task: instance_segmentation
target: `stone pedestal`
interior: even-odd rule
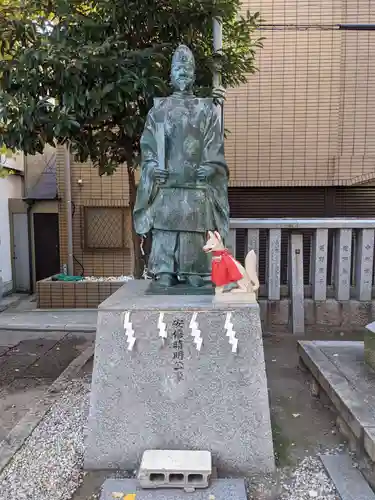
[[[85,461],[86,469],[134,469],[139,465],[142,454],[146,449],[169,449],[208,450],[212,452],[213,464],[224,474],[248,474],[271,471],[274,467],[273,448],[259,309],[258,305],[213,303],[211,296],[154,296],[144,294],[149,284],[143,281],[134,281],[126,284],[99,306],[95,358]],[[135,338],[134,348],[130,350]]]
[[[367,330],[364,336],[364,352],[365,362],[375,371],[375,321],[366,326]]]

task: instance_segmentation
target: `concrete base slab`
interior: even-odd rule
[[[337,455],[321,455],[320,457],[327,472],[331,478],[340,496],[341,500],[375,500],[375,495],[359,470],[353,466],[351,458],[345,454],[339,454]]]
[[[216,500],[247,500],[245,485],[244,479],[219,479],[213,480],[210,486],[206,489],[188,493],[182,490],[174,489],[145,490],[141,489],[137,480],[131,479],[107,479],[104,483],[100,500],[200,500],[206,500],[212,498]]]
[[[336,409],[341,419],[350,432],[350,437],[354,438],[359,449],[364,449],[371,460],[375,463],[375,372],[369,367],[365,361],[364,346],[363,342],[330,341],[301,341],[298,347],[300,357],[313,376],[316,382],[322,387]]]

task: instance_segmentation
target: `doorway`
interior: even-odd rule
[[[42,280],[60,272],[59,238],[58,214],[54,213],[34,213],[33,216],[34,236],[35,256],[35,275],[36,281]]]
[[[29,250],[28,227],[28,220],[27,213],[13,213],[12,217],[13,219],[13,252],[14,274],[14,290],[17,292],[30,292],[30,269]]]

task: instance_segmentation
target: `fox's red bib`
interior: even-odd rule
[[[243,277],[238,268],[234,260],[227,249],[216,251],[211,252],[213,256],[212,263],[212,268],[211,279],[213,283],[217,286],[224,286],[230,283],[239,281]]]

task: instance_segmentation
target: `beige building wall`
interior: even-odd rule
[[[43,172],[50,163],[54,161],[54,158],[56,153],[56,149],[48,145],[46,145],[45,149],[43,154],[29,155],[25,156],[25,162],[26,166],[25,173],[25,191],[26,197],[31,189],[35,186]]]
[[[253,12],[260,11],[263,22],[262,36],[266,37],[263,49],[258,52],[257,65],[260,72],[249,77],[248,84],[229,91],[225,107],[225,125],[230,131],[226,144],[226,155],[231,171],[231,186],[289,186],[349,185],[369,180],[375,176],[375,116],[373,112],[375,100],[375,31],[345,31],[336,29],[339,23],[375,22],[375,3],[362,0],[330,0],[245,0],[242,5]]]
[[[243,8],[261,12],[263,27],[259,34],[266,37],[263,49],[258,51],[257,58],[258,73],[249,77],[248,83],[228,92],[225,108],[225,127],[231,132],[226,140],[226,157],[230,167],[232,187],[325,186],[347,186],[372,182],[375,177],[375,115],[373,111],[375,103],[375,31],[345,31],[337,29],[339,23],[375,23],[375,3],[365,0],[243,0]],[[128,274],[132,271],[131,221],[127,168],[121,168],[111,177],[99,177],[97,171],[90,163],[80,164],[71,159],[71,176],[73,211],[74,273],[81,274],[83,265],[85,275],[113,275]],[[88,225],[84,215],[90,207],[100,209],[91,220],[91,231],[110,242],[116,235],[115,225],[108,224],[100,225],[100,216],[114,208],[120,209],[123,216],[120,229],[124,233],[122,249],[87,248],[85,237]],[[67,238],[63,148],[58,148],[57,159],[61,264],[67,264]]]
[[[75,274],[81,274],[83,269],[86,276],[94,275],[99,276],[112,276],[127,275],[131,273],[133,268],[133,259],[131,225],[131,218],[129,206],[129,198],[128,175],[125,167],[120,167],[114,175],[100,177],[97,170],[89,163],[82,164],[74,161],[72,156],[71,161],[71,179],[73,210],[73,237],[74,269]],[[59,202],[60,257],[62,265],[67,263],[67,236],[64,170],[65,154],[63,147],[57,147],[57,171]],[[85,233],[88,229],[96,237],[96,241],[105,246],[106,240],[110,242],[117,238],[119,231],[123,232],[123,249],[101,248],[89,249],[85,247]],[[90,228],[85,217],[85,213],[89,208],[98,209],[97,214],[90,218]],[[118,227],[117,221],[122,219],[123,227]],[[112,209],[116,209],[114,218],[112,218]]]

